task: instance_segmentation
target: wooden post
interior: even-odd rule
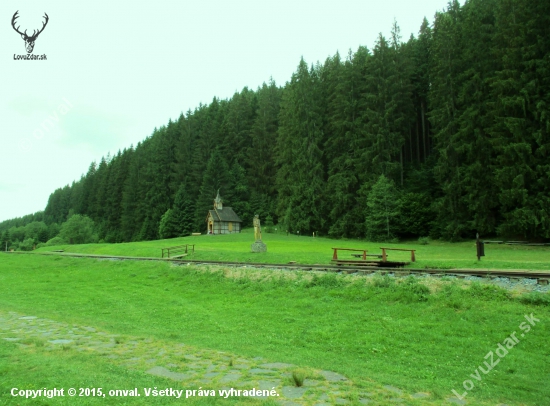
[[[382,260],[383,262],[387,262],[386,252],[385,248],[381,248],[382,250]]]
[[[476,233],[476,245],[477,257],[478,261],[480,261],[480,257],[481,255],[480,250],[479,233]]]
[[[415,251],[413,250],[411,250],[411,262],[415,262]]]
[[[334,250],[333,256],[333,260],[337,260],[338,259],[337,254],[337,248],[333,248]]]

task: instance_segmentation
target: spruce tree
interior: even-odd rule
[[[445,12],[436,13],[433,30],[432,51],[431,84],[429,96],[430,110],[430,120],[433,131],[434,147],[437,151],[438,160],[434,171],[443,195],[437,202],[438,222],[441,234],[448,239],[455,239],[459,238],[468,231],[469,226],[465,221],[468,217],[468,212],[463,200],[464,190],[461,183],[460,164],[460,142],[455,142],[460,125],[461,107],[459,97],[462,81],[461,73],[467,69],[463,62],[464,58],[461,23],[463,18],[463,14],[459,2],[454,0]]]
[[[212,153],[203,176],[199,194],[196,203],[194,224],[196,230],[206,231],[206,224],[205,220],[209,210],[213,209],[213,201],[219,191],[220,195],[224,201],[224,204],[230,204],[232,196],[231,179],[227,163],[217,148]]]
[[[550,22],[550,5],[546,2],[531,2],[524,0],[503,0],[496,5],[496,30],[494,40],[493,56],[502,63],[502,67],[496,73],[492,85],[492,112],[494,121],[489,129],[497,155],[495,173],[496,183],[499,189],[500,214],[504,218],[499,227],[499,233],[513,236],[550,238],[550,168],[548,154],[550,147],[549,135],[550,131],[550,77],[548,68],[550,59],[550,44],[548,33]]]
[[[278,127],[278,117],[280,106],[281,91],[272,79],[268,84],[264,83],[257,91],[257,108],[255,118],[250,132],[251,138],[251,142],[247,149],[246,166],[245,168],[248,179],[248,183],[253,191],[264,196],[268,199],[274,199],[276,195],[275,179],[277,171],[277,167],[275,163],[275,151]]]
[[[290,83],[284,90],[279,119],[279,132],[277,158],[280,168],[277,179],[279,193],[278,204],[278,213],[290,230],[295,231],[308,232],[322,230],[324,223],[320,208],[324,189],[324,169],[322,160],[323,130],[322,111],[319,104],[320,98],[318,69],[308,70],[307,63],[302,59]]]
[[[358,165],[362,165],[362,154],[365,147],[365,129],[366,122],[362,118],[362,112],[365,107],[365,98],[366,86],[365,73],[370,54],[366,47],[361,47],[353,54],[349,53],[344,63],[340,62],[338,54],[333,58],[327,60],[323,69],[323,78],[327,100],[326,117],[327,139],[324,146],[328,165],[328,179],[325,193],[330,226],[328,233],[335,237],[357,237],[364,236],[364,223],[356,220],[362,216],[362,212],[357,193],[363,173],[358,169]]]
[[[399,195],[394,182],[383,175],[380,175],[379,179],[372,187],[367,199],[366,218],[365,222],[367,239],[371,241],[389,241],[395,238],[399,217]]]
[[[230,170],[231,200],[231,206],[235,212],[246,225],[251,222],[253,215],[250,204],[250,195],[245,169],[235,161]]]
[[[188,190],[187,184],[183,183],[178,190],[175,199],[172,211],[176,226],[177,236],[186,236],[192,234],[194,227],[194,217],[195,211],[194,204],[194,200]]]
[[[159,235],[161,239],[167,239],[177,237],[179,234],[179,226],[174,210],[168,209],[161,218],[159,226]]]

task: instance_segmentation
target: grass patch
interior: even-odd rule
[[[357,386],[367,387],[372,382],[399,387],[411,393],[422,391],[444,399],[451,396],[484,360],[485,356],[514,331],[521,333],[518,326],[525,321],[524,315],[533,313],[540,321],[468,395],[468,400],[513,404],[534,404],[550,396],[546,378],[550,373],[550,355],[547,349],[547,338],[550,333],[550,305],[545,295],[512,296],[506,291],[490,285],[441,282],[436,289],[430,289],[416,278],[359,278],[349,276],[260,271],[227,276],[223,270],[196,269],[155,262],[99,261],[93,259],[26,255],[0,255],[0,286],[10,286],[0,294],[0,309],[108,330],[115,334],[148,337],[234,353],[246,357],[262,357],[267,360],[338,372],[351,378]],[[133,379],[145,379],[125,370],[90,360],[72,349],[59,350],[59,363],[32,346],[25,351],[38,351],[29,358],[14,350],[13,344],[0,340],[4,356],[0,361],[2,393],[10,393],[5,388],[31,382],[39,386],[54,382],[67,387],[79,384],[134,387]],[[47,359],[57,367],[38,366]]]
[[[292,261],[304,264],[328,264],[332,258],[332,247],[343,247],[361,249],[367,249],[369,253],[381,253],[380,247],[416,249],[416,261],[409,266],[421,268],[450,269],[454,268],[469,269],[515,269],[548,270],[550,262],[550,247],[528,246],[513,246],[492,244],[484,246],[486,256],[477,262],[475,241],[452,243],[430,240],[426,245],[426,240],[410,241],[399,243],[375,243],[355,240],[303,237],[280,234],[264,234],[264,241],[268,247],[268,253],[251,253],[250,248],[253,238],[251,230],[245,229],[243,233],[227,235],[212,235],[192,236],[173,239],[115,244],[99,244],[67,245],[41,248],[35,251],[41,253],[62,249],[67,252],[145,257],[160,257],[162,247],[186,244],[195,244],[196,253],[188,255],[187,259],[272,263],[287,263]],[[410,261],[410,254],[406,252],[388,251],[390,261]],[[353,259],[349,253],[341,250],[339,257],[345,259]]]
[[[38,338],[30,338],[19,341],[21,344],[30,346],[39,347],[44,347],[45,343],[45,340]]]
[[[222,405],[255,405],[274,406],[275,402],[262,402],[257,400],[242,398],[225,399],[215,398],[211,399],[162,397],[145,396],[142,388],[173,388],[179,390],[189,389],[182,383],[157,377],[108,363],[100,358],[80,353],[70,349],[46,352],[42,349],[20,350],[14,343],[0,342],[0,405],[86,405],[181,405],[182,403],[199,406]],[[15,397],[11,396],[12,388],[37,390],[42,389],[65,388],[64,397],[26,399],[19,396]],[[82,396],[68,397],[67,392],[68,388],[101,388],[106,397]],[[108,396],[109,390],[120,389],[133,389],[137,387],[141,392],[141,397]]]

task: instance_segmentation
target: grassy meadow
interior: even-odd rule
[[[357,404],[356,391],[367,390],[373,393],[373,404],[395,404],[385,395],[376,395],[383,385],[392,385],[409,393],[422,392],[431,395],[425,400],[406,399],[409,405],[447,405],[453,389],[463,393],[462,385],[498,346],[525,321],[524,315],[532,314],[541,321],[466,395],[468,405],[547,405],[550,398],[550,354],[547,341],[550,334],[550,302],[547,294],[514,295],[493,286],[438,279],[427,285],[416,280],[263,270],[194,268],[163,262],[117,261],[51,256],[0,254],[0,318],[12,312],[78,325],[89,326],[121,336],[125,340],[144,340],[162,348],[184,343],[197,348],[228,352],[238,357],[260,357],[271,362],[285,362],[303,367],[334,371],[350,378],[352,385],[344,396],[353,404]],[[8,391],[13,387],[105,387],[109,388],[158,387],[185,388],[182,384],[149,375],[105,357],[95,356],[72,347],[51,350],[43,344],[31,341],[21,345],[0,339],[0,404],[75,404],[66,398],[37,401],[12,398]],[[70,247],[73,252],[80,252],[151,256],[160,254],[160,247],[193,241],[197,243],[196,257],[214,259],[255,259],[260,257],[239,253],[239,249],[249,245],[250,235],[219,237],[208,236],[146,243]],[[297,261],[328,263],[331,245],[377,247],[373,244],[273,235],[264,237],[270,251],[263,259],[267,262]],[[190,400],[144,397],[119,399],[81,398],[78,404],[275,404],[252,399],[208,399]],[[418,247],[420,258],[436,251],[448,256],[447,265],[453,264],[450,246],[434,244]],[[499,251],[511,268],[521,256],[518,251],[508,247]],[[472,253],[471,244],[457,245],[459,252]],[[305,253],[299,250],[302,242],[309,248]],[[460,264],[465,267],[476,264],[471,260]]]
[[[132,243],[67,245],[52,247],[42,247],[36,251],[42,253],[62,249],[67,252],[145,257],[161,257],[161,248],[186,244],[195,244],[195,254],[188,257],[189,259],[202,260],[244,261],[270,263],[287,263],[291,261],[307,264],[328,264],[332,258],[332,247],[367,249],[369,253],[381,254],[380,247],[416,249],[416,261],[409,267],[422,268],[426,267],[448,269],[454,268],[465,269],[479,268],[486,269],[505,269],[550,270],[550,247],[532,246],[518,246],[485,244],[485,256],[478,263],[474,241],[455,243],[432,241],[427,245],[421,245],[416,241],[403,242],[398,244],[382,243],[375,243],[357,240],[337,240],[307,236],[263,233],[263,241],[267,244],[268,253],[250,253],[250,245],[253,241],[252,229],[245,229],[242,234],[192,236],[180,238]],[[410,252],[388,251],[390,260],[403,261],[410,261]],[[339,252],[339,257],[345,259],[353,259],[348,251]]]

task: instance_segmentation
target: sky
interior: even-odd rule
[[[394,18],[400,28],[403,41],[417,34],[424,17],[431,23],[436,11],[441,11],[447,6],[447,0],[338,0],[262,0],[160,0],[153,2],[106,1],[78,2],[73,0],[31,1],[4,0],[0,5],[0,123],[0,221],[44,210],[51,192],[79,179],[93,162],[137,143],[152,134],[153,130],[202,103],[209,104],[214,97],[227,99],[245,87],[255,89],[272,78],[281,86],[289,81],[302,56],[308,64],[324,60],[338,52],[343,56],[361,46],[372,48],[379,33],[389,37]],[[29,35],[43,26],[47,13],[49,21],[35,41],[33,55],[46,56],[46,60],[25,60],[16,58],[27,54],[24,39],[12,28],[11,21],[18,10],[15,27]]]

